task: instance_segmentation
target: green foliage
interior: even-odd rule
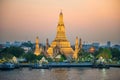
[[[45,54],[41,54],[37,56],[32,52],[29,52],[23,55],[23,57],[27,59],[28,62],[33,62],[38,61],[42,59],[42,57],[45,57],[47,60],[46,56],[43,55]]]
[[[24,53],[24,49],[23,49],[19,47],[11,47],[8,49],[8,53],[10,53],[17,57],[19,57]]]
[[[37,56],[36,57],[37,60],[41,60],[43,56],[44,57],[46,58],[47,57],[42,54],[41,54]]]
[[[7,53],[3,53],[0,55],[1,59],[4,58],[6,60],[12,59],[14,55]]]
[[[112,57],[112,55],[110,49],[104,48],[105,49],[101,49],[100,52],[96,57],[97,58],[99,58],[101,56],[106,59],[111,59]]]
[[[28,59],[26,60],[30,62],[37,60],[36,59],[36,55],[35,55],[31,52],[27,52],[29,53],[24,54],[24,58]]]
[[[80,53],[79,51],[79,56],[82,57],[86,57],[91,53],[82,51]]]
[[[19,47],[17,47],[11,46],[11,47],[3,49],[0,53],[5,55],[1,57],[5,57],[8,58],[6,57],[10,58],[10,54],[11,55],[18,57],[22,56],[24,52],[24,49],[23,49]]]
[[[81,62],[88,61],[92,61],[94,58],[93,54],[92,54],[88,52],[86,52],[82,49],[79,53],[79,61],[83,61]]]
[[[105,49],[101,47],[100,47],[99,50],[99,52],[101,52]]]
[[[47,58],[48,62],[53,62],[53,59],[51,58]]]
[[[112,54],[113,59],[119,60],[120,58],[120,50],[116,48],[112,48],[110,49]]]
[[[58,58],[55,58],[55,61],[60,62],[62,62],[67,59],[65,55],[63,54],[58,54],[62,57]]]
[[[27,42],[22,43],[22,46],[31,47],[33,47],[33,44],[29,41]]]
[[[60,57],[59,62],[62,62],[67,59],[65,55],[63,54],[61,54],[61,59]]]
[[[80,56],[80,57],[84,55],[85,51],[83,49],[79,51],[78,56]]]
[[[61,59],[62,57],[65,61],[67,59],[65,55],[63,54],[61,54]]]

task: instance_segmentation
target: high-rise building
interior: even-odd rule
[[[107,41],[107,46],[108,48],[111,47],[111,42],[109,41]]]
[[[51,44],[47,51],[48,55],[52,57],[53,57],[53,53],[54,55],[53,50],[57,45],[59,47],[61,52],[67,56],[72,56],[74,52],[72,48],[71,47],[70,42],[67,40],[65,32],[65,28],[63,20],[63,15],[62,10],[59,15],[59,19],[57,27],[57,32],[56,37]]]

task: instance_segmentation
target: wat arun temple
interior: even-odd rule
[[[76,37],[75,46],[75,50],[72,49],[71,45],[66,36],[65,27],[63,19],[63,15],[62,10],[59,15],[59,19],[57,27],[57,33],[55,38],[52,42],[50,46],[48,45],[49,43],[48,42],[48,38],[46,41],[46,54],[50,57],[54,58],[56,56],[61,53],[62,55],[63,53],[66,57],[70,57],[76,59],[77,59],[78,55],[78,53],[81,49],[82,48],[81,39],[79,41],[78,37]],[[37,36],[36,41],[36,45],[34,54],[36,55],[40,55],[41,53],[41,49],[39,47],[39,40]]]

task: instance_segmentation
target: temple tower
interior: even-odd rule
[[[36,37],[36,39],[35,43],[36,41],[35,46],[35,50],[34,54],[38,56],[39,54],[40,56],[40,52],[39,43],[39,39],[40,38]]]
[[[73,55],[73,49],[72,49],[69,41],[67,40],[65,32],[65,28],[63,20],[63,15],[62,10],[59,15],[59,19],[57,27],[57,32],[56,37],[52,43],[51,44],[47,51],[48,52],[48,56],[49,55],[52,57],[54,53],[53,52],[53,47],[54,49],[57,45],[58,46],[60,47],[60,51],[67,56]]]
[[[63,20],[63,14],[64,13],[60,12],[59,19],[57,27],[57,34],[55,40],[60,41],[58,40],[63,40],[67,41],[65,33],[65,28]]]
[[[76,37],[75,46],[75,50],[73,55],[73,59],[78,59],[78,55],[79,51],[80,50],[78,37]]]
[[[47,37],[46,42],[46,50],[47,50],[49,46],[49,42]]]
[[[80,38],[79,43],[80,51],[82,48],[82,39]]]
[[[75,46],[75,50],[73,55],[73,59],[77,60],[78,58],[78,54],[80,50],[81,52],[82,46],[82,41],[81,37],[78,41],[78,37],[76,37]]]

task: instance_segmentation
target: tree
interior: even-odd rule
[[[37,56],[36,57],[37,60],[41,60],[43,56],[44,57],[47,58],[43,55],[45,54],[41,54]]]
[[[19,47],[16,47],[12,46],[8,49],[8,53],[9,53],[17,57],[23,56],[21,55],[24,53],[24,49],[23,49]]]
[[[65,55],[63,54],[61,54],[61,57],[59,61],[62,62],[67,59]]]
[[[53,60],[53,59],[49,57],[47,58],[48,62],[52,62]]]
[[[0,56],[4,57],[8,58],[7,57],[9,58],[10,56],[7,55],[12,55],[18,57],[22,56],[24,52],[24,49],[23,49],[19,47],[17,47],[11,46],[11,47],[3,49],[0,53],[3,54]]]
[[[113,59],[119,60],[120,58],[120,50],[116,48],[112,48],[110,49],[112,54]]]
[[[7,60],[12,59],[14,55],[7,53],[1,53],[0,57],[1,59],[5,58]]]
[[[29,40],[28,42],[26,42],[22,43],[22,46],[31,47],[32,49],[33,45]]]
[[[96,57],[98,58],[102,56],[103,58],[107,59],[111,59],[112,57],[112,55],[110,49],[104,48],[104,49],[100,51],[100,52]]]
[[[27,60],[27,61],[31,62],[36,60],[36,55],[31,52],[29,52],[24,55],[24,56]]]
[[[81,49],[78,54],[78,57],[80,57],[84,56],[85,51],[82,49]]]

